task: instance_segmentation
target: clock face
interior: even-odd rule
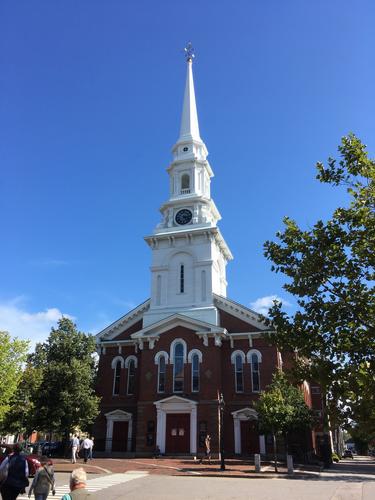
[[[186,209],[182,209],[177,212],[175,216],[175,220],[177,224],[182,225],[188,224],[192,219],[192,213],[190,210]]]

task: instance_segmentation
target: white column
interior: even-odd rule
[[[196,454],[197,450],[197,410],[196,406],[194,406],[191,411],[190,416],[190,453],[192,454]]]
[[[237,417],[233,417],[234,423],[234,440],[235,450],[235,454],[241,454],[241,432],[240,421]]]
[[[130,418],[128,422],[128,428],[127,445],[127,451],[129,452],[131,451],[132,439],[132,418]]]
[[[163,454],[165,453],[166,441],[166,412],[160,409],[157,409],[157,425],[156,440],[156,444],[159,448],[161,453]]]
[[[266,454],[265,440],[265,436],[263,435],[259,435],[259,444],[260,454]]]
[[[112,451],[112,447],[113,427],[113,420],[111,419],[107,419],[107,427],[106,436],[105,451],[109,453]]]
[[[162,413],[160,409],[157,409],[157,421],[156,440],[156,444],[158,448],[159,446],[160,451],[162,450],[161,435],[161,413]]]

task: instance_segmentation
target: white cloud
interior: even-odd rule
[[[250,303],[250,306],[254,311],[266,316],[268,313],[269,308],[272,307],[274,301],[281,302],[284,306],[288,307],[292,305],[287,301],[283,299],[276,295],[270,295],[268,296],[262,297],[257,299],[253,302]]]
[[[0,303],[0,330],[7,331],[14,337],[31,340],[32,344],[46,340],[50,332],[51,328],[56,326],[58,320],[63,316],[75,319],[71,316],[62,312],[57,308],[49,308],[43,311],[34,312],[30,312],[25,309],[23,297],[18,297],[12,300]]]

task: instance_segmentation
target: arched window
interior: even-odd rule
[[[242,355],[237,354],[235,358],[235,386],[236,392],[243,392],[244,390],[243,377],[243,360],[241,356]]]
[[[173,392],[183,392],[184,386],[184,348],[183,344],[179,342],[175,344],[174,348],[173,361],[174,365],[173,370]]]
[[[198,354],[193,354],[191,362],[192,382],[192,392],[199,392],[199,377],[200,373],[199,366],[199,358]]]
[[[259,360],[257,354],[253,353],[251,356],[251,370],[252,390],[254,392],[259,392],[260,390],[260,379]]]
[[[113,395],[119,395],[120,391],[120,386],[121,372],[122,364],[120,360],[118,360],[115,365],[114,373],[113,390]]]
[[[131,359],[128,364],[128,370],[127,389],[127,395],[134,395],[135,389],[135,360]]]
[[[190,193],[190,176],[187,174],[183,174],[181,177],[181,194],[186,194]]]
[[[160,356],[158,362],[158,385],[157,392],[159,393],[163,393],[165,392],[166,372],[166,361],[164,356]]]
[[[184,293],[185,286],[185,271],[184,266],[182,263],[180,266],[180,293]]]

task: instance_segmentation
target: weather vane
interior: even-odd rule
[[[189,41],[187,45],[184,49],[185,55],[186,60],[189,61],[193,61],[191,60],[195,57],[194,50],[194,49],[191,42]]]

